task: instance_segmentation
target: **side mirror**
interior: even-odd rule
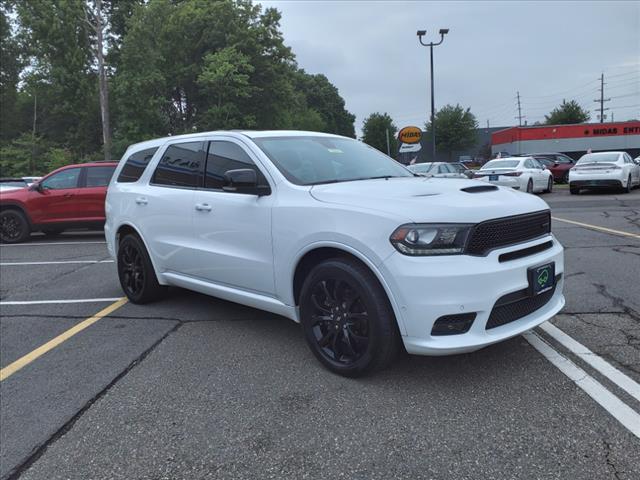
[[[257,183],[257,175],[254,169],[237,169],[225,171],[224,180],[223,191],[250,194],[261,196],[268,195],[272,192],[268,186],[259,186]]]
[[[41,182],[35,182],[27,188],[31,191],[37,191],[41,193],[42,193],[44,189],[40,183]]]
[[[474,174],[473,171],[469,170],[465,171],[463,173],[468,179],[474,178]]]

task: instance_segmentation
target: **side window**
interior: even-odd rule
[[[525,159],[524,167],[529,169],[534,168],[533,164],[531,160],[532,159],[527,159],[526,161]]]
[[[226,171],[237,169],[251,169],[255,170],[257,175],[258,185],[268,185],[268,183],[263,175],[245,151],[237,144],[227,141],[211,141],[209,147],[206,165],[205,188],[212,189],[222,189],[224,182],[224,175]]]
[[[157,150],[159,148],[155,147],[136,152],[128,157],[116,181],[120,183],[131,182],[136,182],[142,175],[147,165]]]
[[[42,188],[53,190],[68,189],[77,188],[81,170],[81,168],[70,168],[57,173],[44,180],[41,184]]]
[[[97,187],[102,187],[108,185],[115,170],[115,166],[102,166],[98,167],[86,167],[86,188]]]
[[[200,186],[203,168],[204,160],[203,142],[185,142],[171,145],[167,148],[154,172],[151,183],[158,185],[196,188]]]

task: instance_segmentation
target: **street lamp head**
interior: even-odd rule
[[[449,30],[448,28],[446,29],[441,29],[439,30],[439,34],[442,35],[448,34]]]
[[[417,36],[421,37],[427,34],[426,30],[418,30],[417,32]]]

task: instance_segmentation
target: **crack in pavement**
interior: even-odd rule
[[[629,307],[625,305],[625,301],[621,298],[614,295],[608,291],[606,286],[602,284],[596,283],[591,284],[597,289],[599,294],[610,300],[613,303],[614,307],[621,308],[625,314],[629,315],[631,319],[639,323],[640,323],[640,313]]]
[[[607,440],[601,439],[605,447],[605,457],[607,465],[613,470],[614,477],[618,480],[621,480],[620,474],[625,472],[623,471],[619,471],[618,469],[611,459],[611,444],[606,441]]]
[[[13,468],[5,478],[8,480],[16,480],[34,463],[44,454],[48,447],[68,432],[88,409],[101,398],[122,378],[137,365],[143,361],[152,351],[170,335],[177,331],[183,324],[179,322],[152,345],[138,356],[104,388],[90,399],[66,422],[51,436],[45,442],[34,448],[25,461]]]

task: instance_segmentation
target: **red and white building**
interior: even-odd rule
[[[493,133],[491,150],[494,155],[500,152],[507,152],[511,154],[520,154],[553,152],[564,153],[577,158],[590,149],[594,152],[599,151],[625,151],[634,157],[640,154],[640,121],[626,121],[628,122],[532,126],[507,128]]]

